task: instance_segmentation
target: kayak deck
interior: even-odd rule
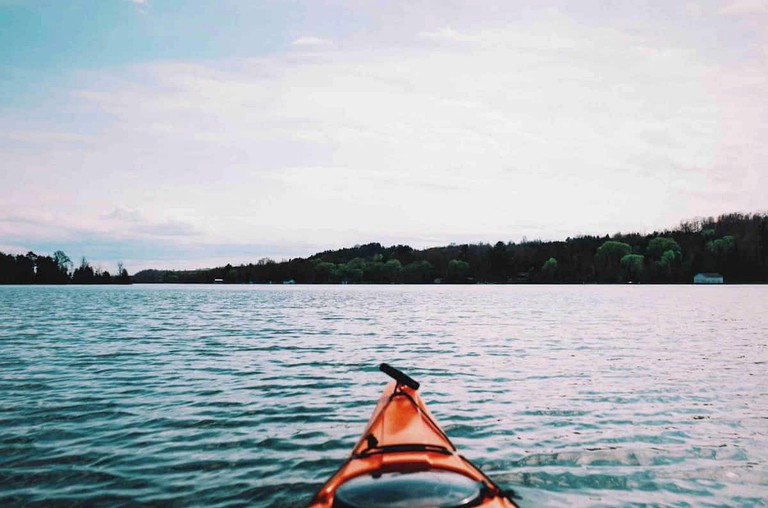
[[[458,453],[455,447],[435,421],[414,388],[392,380],[386,387],[362,436],[354,448],[350,457],[316,494],[310,504],[310,508],[355,508],[364,506],[373,508],[428,507],[460,508],[466,506],[499,507],[516,507],[515,503],[481,471]]]

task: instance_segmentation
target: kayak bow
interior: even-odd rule
[[[381,364],[380,369],[394,378],[386,387],[361,438],[354,448],[349,458],[316,494],[310,504],[311,508],[416,508],[511,507],[516,507],[509,494],[503,491],[475,466],[461,456],[434,419],[417,393],[420,384],[388,364]]]

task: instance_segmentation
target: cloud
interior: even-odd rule
[[[333,42],[329,40],[321,38],[310,36],[304,36],[296,39],[291,42],[291,45],[295,46],[310,47],[323,47],[332,46]]]
[[[534,31],[522,32],[506,29],[489,29],[472,32],[459,31],[449,27],[443,27],[432,31],[423,31],[418,33],[418,37],[434,43],[451,43],[473,45],[477,48],[485,49],[502,48],[509,50],[517,49],[544,52],[554,50],[571,50],[579,48],[586,49],[586,40],[577,41],[571,36],[549,31]]]
[[[158,64],[142,70],[125,86],[82,93],[82,97],[115,116],[121,133],[141,146],[170,143],[170,180],[181,184],[186,177],[210,182],[209,193],[227,217],[246,202],[252,217],[272,215],[250,229],[271,236],[276,230],[337,224],[348,230],[364,216],[370,227],[395,235],[409,222],[416,229],[435,224],[443,231],[476,227],[482,203],[499,202],[504,210],[491,227],[497,233],[513,228],[512,216],[534,210],[554,220],[559,211],[541,209],[537,195],[548,195],[547,201],[578,202],[574,192],[591,199],[591,205],[579,205],[585,215],[609,214],[613,203],[605,198],[605,190],[622,188],[630,180],[637,193],[636,206],[652,197],[660,176],[676,165],[707,166],[717,158],[717,133],[702,127],[717,122],[718,106],[703,80],[707,71],[691,52],[645,44],[606,31],[585,38],[577,27],[567,26],[553,34],[551,30],[522,33],[506,30],[462,34],[452,29],[440,30],[410,51],[354,51],[303,60],[275,58],[243,60],[232,66]],[[474,51],[454,52],[431,44],[436,37],[462,41],[475,47]],[[231,178],[237,188],[218,186],[211,178]],[[458,200],[472,203],[469,213],[451,205]],[[174,190],[165,190],[163,196],[173,198]],[[211,173],[212,166],[230,168]],[[236,219],[229,225],[247,226]],[[228,197],[223,204],[215,193]],[[354,221],[348,210],[358,210]],[[151,157],[166,158],[154,150]]]
[[[215,242],[206,242],[194,226],[178,218],[152,219],[137,209],[121,206],[108,212],[88,217],[63,217],[57,214],[29,209],[21,210],[17,213],[0,213],[0,236],[4,242],[0,252],[11,253],[25,253],[31,250],[41,254],[50,254],[56,250],[64,250],[73,260],[85,256],[96,266],[109,268],[118,260],[125,261],[132,272],[149,267],[149,262],[144,258],[167,261],[166,265],[195,266],[196,259],[204,259],[222,247]],[[241,250],[252,252],[253,246],[240,244]],[[226,252],[235,252],[235,247]]]
[[[727,3],[718,11],[722,14],[732,16],[747,16],[751,15],[764,14],[768,13],[768,0],[736,0]]]
[[[709,61],[692,48],[611,28],[589,28],[557,15],[537,25],[460,26],[442,23],[416,30],[396,45],[367,41],[339,45],[327,52],[294,51],[262,57],[200,62],[158,62],[80,76],[83,87],[70,93],[63,107],[84,127],[64,140],[46,136],[57,129],[14,129],[44,146],[14,146],[4,154],[9,169],[1,175],[0,190],[0,233],[10,243],[24,245],[23,239],[73,241],[80,236],[114,240],[122,246],[158,244],[166,249],[153,260],[193,254],[208,260],[215,245],[231,246],[228,255],[252,245],[302,256],[327,248],[366,242],[428,244],[562,236],[667,227],[684,218],[742,208],[763,198],[757,190],[768,185],[760,170],[768,158],[761,140],[766,138],[764,70],[754,63],[731,65]],[[318,41],[304,36],[296,45],[313,47]],[[62,216],[71,227],[55,229]]]
[[[149,12],[150,4],[150,0],[123,0],[129,2],[135,6],[135,12],[141,15],[147,15]]]
[[[70,132],[33,131],[25,131],[13,130],[15,131],[0,132],[0,141],[10,141],[35,144],[81,143],[90,143],[96,139],[92,136]]]
[[[141,211],[125,206],[115,208],[109,212],[102,215],[105,220],[101,222],[103,229],[110,232],[112,236],[117,238],[170,239],[176,237],[190,238],[196,236],[198,232],[194,225],[180,217],[160,218],[148,218]]]
[[[143,220],[143,216],[139,210],[124,206],[120,206],[102,215],[104,218],[133,223],[141,222]]]
[[[193,225],[180,218],[150,218],[136,209],[125,207],[118,207],[109,212],[95,216],[63,217],[55,213],[30,207],[22,210],[0,212],[0,236],[6,239],[14,239],[16,243],[25,238],[36,242],[45,241],[70,243],[84,238],[93,237],[123,241],[170,241],[175,242],[180,238],[186,242],[197,237],[199,233]]]
[[[471,37],[465,34],[463,34],[449,27],[442,27],[432,31],[425,31],[419,32],[418,36],[427,39],[448,41],[453,42],[476,42],[478,38]]]
[[[696,20],[701,19],[704,14],[704,10],[699,4],[692,2],[686,2],[685,9],[688,15],[692,18]]]

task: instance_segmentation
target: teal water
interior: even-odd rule
[[[402,368],[422,383],[422,397],[458,448],[499,483],[523,494],[522,506],[610,506],[633,505],[688,506],[768,506],[768,286],[131,286],[127,287],[0,287],[0,506],[302,506],[343,461],[359,436],[387,379],[375,369],[383,360]]]

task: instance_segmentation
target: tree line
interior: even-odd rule
[[[38,255],[31,251],[24,255],[11,255],[0,252],[0,284],[127,284],[131,282],[131,278],[122,263],[118,263],[115,275],[97,268],[93,268],[84,256],[79,266],[75,267],[69,257],[62,251],[58,250],[51,256]]]
[[[677,228],[648,234],[633,233],[569,238],[563,241],[530,241],[451,245],[420,250],[404,245],[385,247],[377,243],[321,252],[307,258],[297,258],[280,262],[265,258],[254,264],[185,271],[145,270],[134,274],[134,282],[174,283],[381,283],[423,284],[439,282],[450,283],[691,283],[694,275],[701,272],[716,272],[722,274],[728,283],[768,283],[768,214],[750,214],[732,213],[717,217],[699,218],[683,222]]]

